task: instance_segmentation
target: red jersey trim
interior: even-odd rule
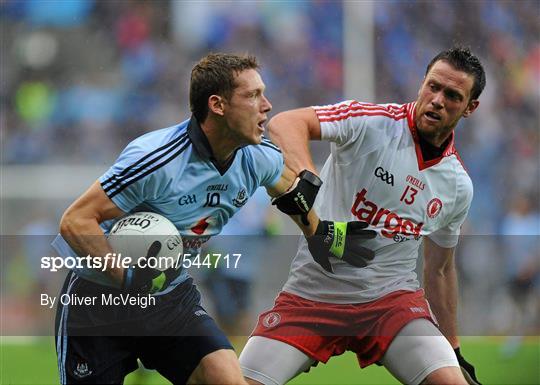
[[[454,154],[462,166],[466,173],[467,172],[468,174],[468,170],[459,154],[457,150],[455,149],[453,150],[455,150]]]
[[[408,117],[404,106],[395,106],[391,105],[385,106],[368,103],[355,102],[338,106],[324,107],[317,107],[315,110],[320,122],[331,122],[340,121],[351,117],[368,116],[381,116],[390,118],[398,121]]]
[[[398,121],[406,118],[406,114],[398,115],[389,114],[383,111],[375,111],[373,112],[350,112],[344,115],[337,117],[320,117],[319,120],[321,122],[331,122],[340,121],[351,117],[370,116],[381,116],[389,118]]]
[[[454,132],[452,132],[449,143],[441,156],[428,161],[424,161],[421,149],[419,143],[419,139],[417,129],[415,122],[416,106],[416,102],[400,105],[391,105],[393,104],[384,105],[354,101],[347,104],[315,107],[314,109],[320,122],[336,122],[354,117],[367,116],[380,116],[392,119],[396,121],[407,119],[409,129],[413,138],[418,166],[420,171],[436,165],[445,157],[455,155],[465,170],[467,170],[454,145]]]
[[[421,149],[420,147],[418,133],[415,121],[416,107],[416,102],[411,102],[413,103],[406,104],[407,118],[408,124],[415,146],[415,150],[417,157],[418,166],[420,171],[425,169],[436,165],[441,162],[443,158],[455,155],[458,160],[466,170],[462,160],[459,155],[455,147],[454,135],[454,131],[452,131],[449,142],[446,148],[441,156],[428,161],[424,161]]]

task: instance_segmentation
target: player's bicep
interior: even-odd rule
[[[283,140],[290,140],[291,133],[299,132],[307,134],[309,140],[321,140],[321,126],[315,110],[311,107],[306,107],[304,108],[291,110],[279,113],[270,121],[268,126],[271,138],[276,140],[277,143],[281,145]],[[280,129],[285,137],[281,138],[280,136]]]
[[[306,124],[309,137],[310,140],[321,140],[321,127],[319,119],[315,111],[312,107],[303,108],[291,111],[294,115],[297,120],[300,120]]]
[[[373,111],[365,111],[365,106],[354,100],[347,100],[336,104],[320,106],[314,106],[313,109],[320,126],[320,136],[322,140],[333,142],[339,146],[343,146],[349,143],[355,143],[355,148],[360,148],[365,139],[366,129],[368,121]],[[373,133],[375,143],[380,143],[385,137],[379,133]]]
[[[80,196],[66,211],[65,216],[75,216],[82,219],[94,219],[99,223],[109,219],[115,218],[125,214],[105,193],[99,181],[96,181],[91,185],[89,189]]]

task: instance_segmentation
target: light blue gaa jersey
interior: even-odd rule
[[[202,244],[212,236],[218,234],[231,217],[242,207],[259,186],[274,186],[280,178],[283,168],[283,159],[281,151],[265,137],[260,145],[248,145],[237,150],[229,164],[224,167],[218,166],[208,141],[194,117],[175,126],[147,133],[128,144],[115,163],[99,180],[107,196],[122,210],[127,213],[142,211],[150,211],[163,215],[173,222],[183,237],[185,253],[196,253]],[[91,269],[78,269],[77,274],[92,281],[106,284],[102,273]],[[62,237],[58,236],[52,244],[63,257],[76,255]],[[166,293],[189,276],[184,270],[181,275],[160,295]],[[107,234],[114,222],[113,220],[100,224]]]

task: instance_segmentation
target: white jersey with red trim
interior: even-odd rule
[[[346,222],[357,220],[367,221],[378,234],[375,239],[364,241],[365,246],[375,251],[375,257],[365,268],[357,268],[331,257],[334,274],[327,272],[315,262],[309,252],[306,240],[302,236],[297,254],[292,263],[289,277],[283,290],[311,300],[335,303],[354,303],[371,301],[397,290],[416,290],[419,286],[415,270],[422,237],[427,236],[440,246],[449,248],[456,246],[461,226],[466,217],[473,195],[472,183],[463,166],[455,148],[453,134],[442,156],[428,161],[423,161],[414,120],[415,103],[378,105],[353,101],[345,101],[334,105],[314,107],[321,124],[322,139],[331,141],[331,153],[320,174],[324,183],[318,195],[314,206],[321,219]]]

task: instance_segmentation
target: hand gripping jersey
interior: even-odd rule
[[[260,186],[273,186],[280,178],[283,167],[283,158],[280,150],[265,137],[261,144],[243,147],[236,151],[230,164],[225,168],[220,168],[215,161],[211,148],[197,121],[193,118],[175,126],[147,133],[128,144],[115,163],[99,180],[103,189],[109,198],[122,210],[127,213],[142,211],[156,212],[168,218],[178,229],[183,239],[185,253],[196,253],[202,244],[212,236],[218,234],[231,217],[241,208]],[[52,244],[62,256],[76,256],[74,252],[60,236]],[[76,270],[79,275],[94,281],[100,281],[98,272]],[[101,224],[106,235],[115,221],[110,220]],[[176,285],[188,278],[185,270],[171,286]],[[159,293],[164,294],[170,289]]]
[[[392,104],[377,105],[352,101],[347,101],[331,106],[314,107],[320,122],[322,138],[331,141],[331,153],[320,174],[324,183],[318,195],[314,206],[321,218],[338,221],[366,220],[378,234],[376,238],[364,242],[365,246],[375,251],[375,258],[364,268],[355,268],[335,258],[331,258],[334,274],[328,273],[313,260],[303,236],[297,254],[292,263],[289,277],[283,290],[312,300],[335,303],[356,303],[372,301],[396,290],[416,290],[419,286],[415,269],[422,236],[428,236],[441,247],[454,247],[457,243],[461,225],[465,220],[472,198],[472,183],[464,168],[454,147],[453,133],[442,157],[427,161],[423,161],[414,120],[415,103],[402,105]]]

